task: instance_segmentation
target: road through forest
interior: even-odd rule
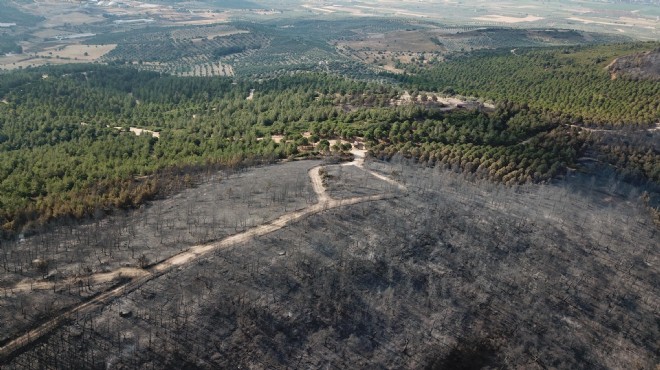
[[[55,290],[57,286],[73,283],[90,285],[122,279],[130,279],[126,282],[121,284],[69,309],[55,317],[31,329],[10,341],[0,348],[0,364],[7,362],[14,353],[55,329],[75,315],[91,312],[134,290],[149,281],[163,275],[176,268],[182,267],[216,250],[233,246],[246,242],[255,237],[266,235],[280,229],[304,217],[329,209],[360,203],[387,199],[395,197],[394,193],[339,199],[331,199],[324,186],[320,171],[323,166],[316,166],[309,170],[310,179],[317,197],[317,203],[297,211],[289,212],[271,221],[215,242],[194,246],[182,252],[172,256],[145,269],[133,268],[121,268],[116,271],[96,274],[80,278],[73,278],[58,282],[24,281],[11,288],[5,288],[13,293],[30,291],[38,289],[51,289]],[[342,164],[355,166],[390,184],[394,185],[400,190],[406,190],[405,186],[395,180],[364,168],[364,159],[366,151],[353,149],[354,161]]]

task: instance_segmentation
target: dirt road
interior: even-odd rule
[[[313,168],[309,172],[313,187],[314,192],[317,194],[318,203],[327,202],[330,198],[325,189],[322,180],[320,173],[322,167],[318,166]]]
[[[110,282],[122,278],[134,278],[147,275],[150,273],[144,269],[136,268],[124,267],[111,272],[101,273],[83,276],[77,276],[57,281],[23,281],[10,288],[4,288],[7,292],[14,293],[24,292],[36,290],[49,290],[61,287],[84,285],[93,285]]]
[[[376,201],[395,197],[395,194],[384,194],[337,200],[330,197],[326,192],[319,172],[322,167],[316,166],[308,172],[315,192],[318,198],[318,202],[303,209],[285,214],[272,221],[212,243],[194,246],[186,250],[158,263],[147,269],[123,268],[113,272],[90,275],[81,279],[86,283],[93,284],[104,282],[109,282],[119,278],[129,277],[131,280],[112,289],[102,293],[74,307],[52,319],[43,323],[12,340],[0,348],[0,365],[8,361],[12,354],[55,329],[68,319],[78,314],[91,312],[132,291],[150,280],[163,275],[175,268],[179,268],[216,250],[240,244],[258,236],[266,235],[302,218],[325,210],[365,202]],[[22,282],[12,288],[6,288],[12,291],[28,291],[34,289],[52,289],[55,284],[60,285],[67,282]],[[365,151],[354,150],[355,160],[346,165],[354,165],[367,171],[378,178],[393,184],[405,191],[405,186],[391,179],[363,168]],[[71,282],[77,282],[82,278],[73,278]]]
[[[597,129],[576,125],[570,124],[568,126],[580,129],[585,131],[592,132],[614,132],[621,131],[618,129]],[[653,127],[646,129],[642,129],[648,132],[651,132],[660,131],[660,122]],[[641,129],[637,129],[635,130],[639,130]]]
[[[403,191],[407,190],[405,186],[399,182],[393,179],[377,173],[368,169],[364,168],[364,162],[366,154],[366,150],[362,150],[354,148],[350,151],[354,156],[354,160],[351,162],[347,162],[342,165],[347,166],[355,166],[369,173],[373,176],[379,179],[396,186],[399,190]]]

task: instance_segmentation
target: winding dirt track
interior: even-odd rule
[[[112,272],[96,274],[83,278],[74,278],[58,282],[58,287],[63,284],[82,281],[91,284],[111,281],[121,278],[130,278],[129,281],[104,292],[29,330],[25,333],[10,341],[0,348],[0,364],[6,363],[14,353],[52,331],[72,317],[78,314],[91,312],[132,291],[149,281],[165,274],[173,269],[183,266],[218,249],[225,248],[245,242],[255,237],[265,235],[280,229],[291,223],[309,215],[333,208],[367,202],[393,198],[396,194],[384,194],[343,199],[334,199],[329,196],[324,188],[320,173],[321,165],[310,169],[309,174],[318,202],[303,209],[285,214],[272,221],[212,243],[194,246],[154,265],[148,269],[122,268]],[[366,169],[363,167],[365,151],[353,149],[355,160],[343,165],[353,165],[363,169],[378,178],[396,186],[401,190],[406,190],[405,186],[389,178]],[[23,282],[10,289],[14,292],[29,291],[33,289],[55,289],[55,282]]]
[[[351,152],[354,156],[354,161],[344,163],[343,166],[355,166],[369,173],[373,176],[379,179],[389,183],[395,186],[400,190],[404,191],[408,189],[402,184],[395,180],[365,168],[364,163],[366,152],[365,150],[352,149]]]

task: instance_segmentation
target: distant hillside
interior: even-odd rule
[[[641,127],[653,127],[660,119],[660,113],[655,104],[660,93],[660,85],[650,80],[632,81],[628,78],[612,79],[608,73],[607,62],[618,58],[620,66],[626,65],[626,60],[640,60],[638,65],[646,65],[642,61],[654,55],[657,61],[660,46],[656,43],[650,44],[646,43],[634,44],[623,44],[579,47],[539,48],[518,49],[514,53],[508,50],[480,51],[463,56],[457,56],[445,63],[440,63],[427,69],[410,70],[408,75],[395,75],[410,88],[422,91],[440,91],[501,101],[507,100],[562,115],[564,120],[577,124],[610,127],[621,127],[625,125],[635,125]],[[628,75],[632,74],[632,69],[626,68]],[[658,65],[656,61],[656,77]]]
[[[204,2],[207,4],[218,8],[231,9],[259,9],[265,6],[249,1],[245,0],[226,0],[214,1],[213,0]],[[158,3],[175,4],[179,5],[186,6],[185,4],[190,4],[186,1],[178,0],[155,0],[151,2]]]
[[[33,15],[20,10],[10,4],[6,1],[0,0],[0,23],[15,23],[19,26],[33,26],[44,19],[43,17]]]
[[[621,77],[625,77],[633,79],[646,79],[656,81],[660,81],[660,48],[655,50],[617,58],[607,67],[613,78]]]

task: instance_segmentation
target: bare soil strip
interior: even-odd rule
[[[114,281],[114,279],[127,277],[131,280],[98,295],[76,306],[10,341],[0,348],[0,363],[5,362],[13,353],[37,340],[59,326],[72,316],[83,313],[89,313],[130,292],[147,282],[172,270],[183,266],[218,249],[229,247],[248,241],[254,237],[266,235],[282,228],[304,217],[330,209],[360,203],[388,199],[397,196],[393,194],[384,194],[337,200],[330,197],[323,185],[319,171],[322,167],[316,166],[309,171],[314,190],[318,197],[318,202],[306,208],[283,215],[272,221],[212,243],[194,246],[154,265],[147,269],[123,268],[113,272],[97,274],[82,278],[74,278],[70,280],[98,283]],[[405,186],[391,179],[363,168],[365,151],[354,149],[355,160],[346,164],[359,167],[379,178],[395,185],[400,189],[405,190]],[[12,291],[28,291],[34,289],[49,289],[54,288],[55,282],[23,282],[12,288]],[[56,285],[67,284],[60,280]]]
[[[592,132],[614,132],[619,130],[613,129],[596,129],[582,126],[578,125],[570,124],[568,126],[580,129],[585,131]],[[646,129],[643,129],[649,132],[651,132],[660,131],[660,123],[657,123],[654,127]],[[635,129],[638,130],[640,129]]]
[[[366,150],[361,150],[354,148],[351,151],[355,158],[354,161],[342,164],[346,166],[350,165],[355,166],[369,173],[375,177],[386,182],[391,184],[395,186],[400,190],[404,191],[408,189],[404,185],[399,182],[395,180],[375,172],[368,169],[364,167],[364,161],[366,153]],[[315,186],[315,192],[316,190],[316,184]]]
[[[80,284],[87,285],[94,285],[109,282],[123,278],[134,278],[149,275],[149,272],[143,269],[138,268],[124,267],[111,272],[100,273],[84,276],[77,276],[57,281],[23,281],[11,288],[4,288],[4,290],[13,293],[25,292],[37,290],[56,290],[58,287],[63,288],[69,286],[76,286]]]
[[[331,200],[325,189],[323,185],[321,176],[320,171],[322,167],[318,166],[311,169],[310,172],[310,176],[312,183],[314,191],[317,195],[318,203],[322,203]]]

